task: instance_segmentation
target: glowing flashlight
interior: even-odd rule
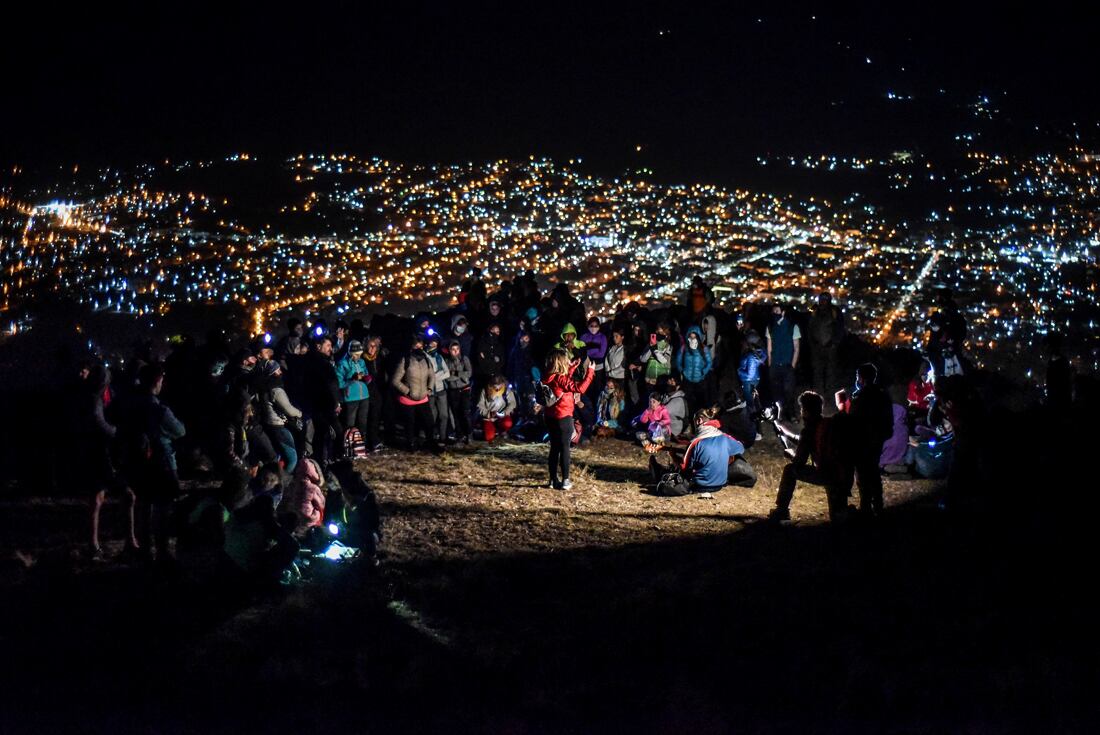
[[[334,536],[339,535],[339,526],[335,523],[329,523],[327,527],[330,534]]]

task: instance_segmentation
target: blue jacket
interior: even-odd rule
[[[728,479],[728,470],[731,457],[745,454],[744,446],[738,441],[715,426],[703,425],[685,453],[681,469],[682,475],[696,486],[704,488],[719,488],[725,485]]]
[[[741,359],[738,371],[738,376],[742,383],[757,383],[760,379],[760,368],[766,360],[766,352],[761,348],[748,351]]]
[[[712,361],[700,328],[693,325],[687,331],[685,337],[689,338],[693,333],[699,338],[699,348],[694,350],[687,346],[687,338],[683,349],[676,355],[676,362],[677,368],[685,380],[694,383],[700,383],[712,369]]]
[[[344,402],[352,402],[367,399],[369,395],[368,386],[366,382],[354,379],[357,374],[368,375],[366,361],[361,358],[355,361],[349,354],[336,364],[336,371],[338,383],[341,390],[341,397]]]

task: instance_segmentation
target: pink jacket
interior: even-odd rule
[[[639,422],[651,426],[656,423],[667,430],[670,426],[672,420],[666,406],[662,405],[658,405],[656,409],[648,409],[639,416]]]
[[[321,471],[317,462],[311,458],[303,458],[295,470],[293,479],[288,489],[286,503],[288,508],[299,516],[299,530],[322,525],[324,517],[325,497],[322,488],[323,481]]]

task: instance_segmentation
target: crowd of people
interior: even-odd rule
[[[819,295],[808,315],[798,315],[787,304],[752,305],[732,313],[717,307],[707,283],[695,278],[683,303],[651,310],[633,302],[619,306],[609,320],[588,313],[564,282],[544,294],[529,271],[491,291],[479,272],[464,283],[454,308],[409,319],[386,315],[347,322],[288,318],[276,334],[263,333],[240,345],[215,330],[200,344],[178,335],[163,360],[147,345],[112,372],[99,358],[82,366],[75,399],[83,481],[92,497],[91,554],[101,556],[100,510],[109,493],[123,498],[127,512],[126,554],[168,559],[171,536],[179,557],[228,560],[235,572],[271,576],[332,515],[325,502],[338,489],[340,511],[372,507],[373,497],[350,463],[387,448],[438,454],[475,441],[494,443],[504,439],[547,443],[547,486],[571,491],[571,449],[598,436],[634,441],[646,448],[657,494],[709,493],[727,485],[752,486],[757,479],[747,454],[770,419],[789,453],[771,518],[785,521],[797,482],[824,486],[832,519],[858,512],[872,519],[883,512],[882,471],[945,477],[964,463],[971,406],[963,374],[969,369],[961,354],[966,325],[948,297],[932,319],[927,354],[903,398],[893,401],[872,362],[859,365],[850,391],[838,355],[848,332],[845,315],[827,292]],[[220,482],[217,492],[182,495],[180,465],[188,472],[208,472]],[[795,396],[800,375],[809,375],[812,389]],[[858,486],[859,508],[847,504],[853,485]]]

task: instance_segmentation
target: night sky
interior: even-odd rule
[[[860,11],[830,9],[825,3],[777,12],[771,3],[684,10],[680,3],[606,10],[541,2],[535,12],[470,11],[463,2],[396,12],[361,3],[312,3],[276,10],[260,2],[230,11],[179,3],[176,10],[146,4],[104,11],[92,3],[75,12],[47,6],[4,24],[0,53],[6,73],[0,162],[25,164],[119,163],[146,158],[218,155],[239,149],[254,152],[346,151],[415,160],[470,160],[531,154],[586,158],[596,165],[630,165],[645,155],[690,177],[759,153],[862,152],[919,144],[922,134],[948,135],[961,101],[984,92],[1005,115],[1064,124],[1099,120],[1094,39],[1100,13],[1050,1],[1025,12],[1005,4],[934,7],[920,2],[900,11],[882,4]],[[908,109],[883,102],[888,91],[916,97]]]

